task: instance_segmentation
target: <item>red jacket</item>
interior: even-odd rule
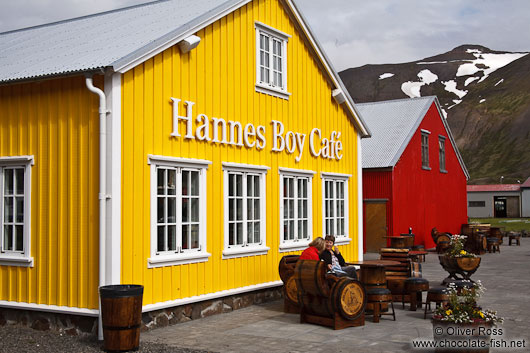
[[[319,253],[316,247],[310,246],[302,252],[299,259],[302,260],[315,260],[319,261],[320,260]]]

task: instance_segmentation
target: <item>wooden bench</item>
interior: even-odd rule
[[[363,326],[365,321],[364,313],[367,299],[365,288],[360,282],[347,277],[338,277],[326,274],[327,270],[325,263],[321,261],[311,260],[299,260],[296,265],[294,276],[298,289],[298,296],[300,304],[300,323],[313,323],[331,327],[337,330],[348,327]]]
[[[284,304],[284,313],[293,313],[298,314],[300,311],[300,307],[298,299],[298,291],[296,281],[293,276],[295,272],[295,267],[300,255],[287,255],[282,257],[279,264],[279,273],[280,277],[284,284],[283,288]]]
[[[516,245],[520,246],[521,233],[514,232],[510,232],[509,234],[508,232],[509,241],[508,245],[510,246],[512,245],[512,241],[515,241]]]

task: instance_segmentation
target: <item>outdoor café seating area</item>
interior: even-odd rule
[[[461,245],[456,256],[451,254],[455,235],[433,229],[431,235],[436,245],[436,250],[426,251],[423,246],[414,243],[414,234],[401,234],[397,236],[388,236],[387,247],[380,248],[378,258],[351,262],[347,264],[356,266],[358,281],[351,278],[339,278],[327,271],[323,262],[314,260],[299,260],[299,255],[289,255],[282,258],[279,265],[280,276],[284,284],[284,312],[298,314],[302,323],[314,323],[338,329],[365,325],[365,318],[377,324],[386,315],[388,320],[399,321],[399,313],[396,308],[412,311],[423,310],[423,319],[427,319],[433,311],[433,306],[437,308],[447,303],[449,298],[447,290],[449,285],[459,288],[470,287],[474,282],[471,277],[478,269],[482,259],[480,255],[492,253],[500,253],[500,246],[505,242],[503,238],[507,237],[508,245],[520,246],[521,232],[507,232],[503,229],[485,224],[463,224],[461,230],[464,237],[456,235]],[[447,278],[425,278],[421,268],[427,256],[438,256],[440,265],[447,273]]]

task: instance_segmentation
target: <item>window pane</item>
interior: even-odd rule
[[[228,175],[229,179],[229,196],[234,196],[235,175],[231,174]]]
[[[165,172],[167,172],[163,169],[157,169],[157,191],[158,195],[162,195],[165,194],[165,188],[164,190],[165,184]]]
[[[289,200],[289,218],[294,218],[294,200]]]
[[[195,196],[199,196],[199,172],[195,171],[191,172],[190,171],[191,181],[191,195]]]
[[[183,198],[182,201],[182,222],[189,222],[190,220],[190,216],[189,218],[190,213],[189,208],[189,202],[191,200],[187,198]]]
[[[243,244],[243,224],[241,223],[237,223],[236,227],[237,231],[237,244]]]
[[[176,249],[176,226],[174,225],[172,225],[167,227],[168,231],[168,251],[175,251]]]
[[[20,223],[24,222],[24,197],[16,197],[16,203],[15,212],[16,210],[15,218],[15,222]]]
[[[243,200],[241,199],[237,199],[236,202],[236,212],[237,220],[242,220],[243,218]]]
[[[288,218],[289,208],[288,200],[283,199],[285,200],[283,201],[284,209],[283,215],[284,219],[287,219]]]
[[[247,199],[247,219],[249,220],[253,220],[254,213],[253,212],[253,200],[251,199]]]
[[[260,176],[254,176],[254,196],[259,197],[260,195],[259,177]]]
[[[195,198],[191,199],[191,221],[194,222],[198,222],[199,220],[199,200],[198,198]]]
[[[254,243],[259,243],[261,241],[260,234],[260,222],[254,222]]]
[[[229,220],[235,220],[235,200],[233,199],[229,199]]]
[[[301,219],[300,221],[299,219],[297,223],[298,231],[297,238],[299,239],[303,238],[303,227]]]
[[[5,169],[4,174],[5,195],[12,195],[14,190],[13,179],[13,169]]]
[[[289,237],[290,239],[294,239],[295,234],[294,233],[295,228],[294,230],[295,223],[294,225],[294,220],[290,220],[292,221],[289,221]]]
[[[248,222],[247,225],[247,235],[248,243],[253,243],[253,224],[252,222]]]
[[[242,192],[243,186],[242,179],[242,175],[236,175],[236,194],[237,196],[241,196],[243,195]]]
[[[194,249],[198,249],[199,247],[199,226],[198,224],[195,224],[191,225],[191,248]]]
[[[167,171],[167,179],[168,177],[167,184],[167,193],[170,195],[175,195],[176,193],[176,170],[172,170],[170,169],[168,170]]]
[[[15,169],[15,180],[16,194],[19,195],[23,195],[24,193],[24,169],[18,168],[19,169]]]
[[[235,245],[235,225],[234,223],[230,223],[229,226],[229,245]]]
[[[283,226],[283,230],[284,240],[288,240],[288,222],[289,221],[285,220]]]
[[[158,233],[157,237],[158,251],[161,252],[166,250],[165,247],[165,226],[158,226]]]
[[[260,201],[259,199],[255,199],[254,202],[254,218],[255,220],[259,220],[260,218]]]
[[[294,178],[289,178],[289,197],[294,197]]]
[[[308,202],[309,201],[306,200],[302,201],[303,211],[302,217],[304,218],[308,218]]]
[[[183,171],[182,174],[182,195],[188,195],[189,185],[189,171]]]
[[[181,237],[182,241],[182,249],[189,249],[188,234],[189,236],[189,226],[187,225],[183,225],[182,228],[182,233]]]
[[[13,250],[12,238],[12,226],[8,225],[5,225],[4,228],[4,250],[8,251],[9,250]]]
[[[166,222],[165,213],[165,198],[161,197],[160,196],[157,200],[158,205],[157,206],[157,217],[158,223],[164,223]]]
[[[309,221],[305,220],[303,222],[303,231],[304,237],[308,237],[308,222]]]
[[[167,215],[166,222],[169,223],[176,223],[176,198],[174,197],[168,197],[167,200]]]
[[[253,196],[253,181],[252,183],[253,176],[249,175],[247,177],[247,196],[249,197]]]
[[[4,222],[11,223],[13,222],[13,198],[11,197],[6,197],[4,200]]]

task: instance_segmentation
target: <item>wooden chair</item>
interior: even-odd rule
[[[296,265],[294,277],[298,288],[298,295],[300,306],[300,319],[301,323],[313,323],[331,327],[337,330],[348,327],[363,326],[365,319],[364,313],[366,305],[367,295],[364,287],[360,282],[347,277],[338,277],[326,274],[327,270],[325,263],[321,261],[311,260],[299,260]]]
[[[279,267],[279,273],[280,277],[284,284],[283,288],[284,304],[284,313],[293,313],[298,314],[300,311],[300,307],[298,299],[298,291],[296,281],[293,276],[295,271],[295,267],[300,255],[286,255],[280,260]]]

